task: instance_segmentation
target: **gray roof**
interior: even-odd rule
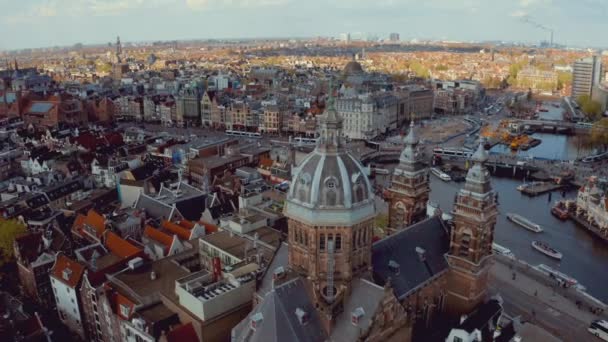
[[[336,342],[341,341],[347,342],[352,341],[357,341],[360,333],[366,332],[372,324],[372,320],[384,296],[384,288],[363,279],[359,278],[352,281],[352,290],[351,295],[345,298],[343,313],[337,317],[334,328],[332,332],[331,340]],[[357,325],[354,325],[351,320],[352,312],[359,308],[363,309],[364,314]]]
[[[273,272],[279,267],[283,267],[287,269],[288,265],[289,247],[287,243],[283,242],[279,247],[276,252],[268,268],[266,268],[266,272],[258,288],[257,293],[260,296],[265,296],[268,292],[272,290],[273,278]]]
[[[375,282],[383,286],[390,277],[396,297],[401,298],[420,285],[447,269],[448,265],[444,255],[449,251],[449,233],[439,217],[432,217],[377,242],[372,247],[372,259]],[[388,268],[390,260],[396,262],[399,266],[398,273]],[[419,256],[420,249],[424,250],[424,260]]]
[[[146,211],[146,215],[153,218],[171,220],[171,216],[173,209],[173,207],[158,200],[143,193],[141,193],[136,203],[135,209],[143,209]]]
[[[314,341],[323,341],[327,339],[325,333],[313,304],[308,297],[303,278],[297,278],[273,289],[255,309],[251,312],[249,316],[232,329],[232,341],[264,342],[285,341],[295,342]],[[298,307],[309,315],[309,321],[305,324],[301,324],[295,313]],[[254,329],[251,325],[251,317],[259,313],[263,316],[262,320]]]

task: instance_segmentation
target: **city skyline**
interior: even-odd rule
[[[608,38],[602,35],[602,24],[608,12],[608,4],[598,0],[586,0],[573,3],[562,0],[544,0],[492,1],[470,0],[457,4],[447,0],[435,0],[419,3],[411,1],[384,0],[377,2],[366,0],[345,1],[339,0],[326,4],[320,1],[298,2],[294,0],[224,0],[220,1],[198,0],[171,1],[167,0],[86,0],[33,0],[26,4],[0,0],[4,12],[0,17],[0,28],[5,32],[11,32],[0,43],[0,50],[9,50],[56,46],[69,46],[76,43],[93,44],[107,43],[113,37],[119,34],[127,41],[179,40],[219,38],[294,37],[336,36],[344,32],[365,32],[385,38],[392,32],[399,33],[402,40],[419,39],[470,41],[502,40],[535,43],[549,39],[549,30],[555,31],[555,43],[588,47],[608,46]]]

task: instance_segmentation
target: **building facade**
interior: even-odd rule
[[[593,87],[600,83],[602,75],[602,64],[600,56],[593,56],[591,57],[585,58],[575,61],[573,68],[572,96],[575,100],[579,97],[585,95],[591,96],[592,94]]]
[[[486,299],[488,277],[492,254],[492,247],[495,226],[498,214],[497,205],[497,195],[491,186],[491,176],[484,164],[488,159],[488,154],[482,143],[472,157],[473,166],[468,171],[464,188],[459,191],[454,206],[454,220],[450,238],[450,248],[447,258],[451,269],[448,290],[448,311],[455,315],[465,314],[471,311]]]

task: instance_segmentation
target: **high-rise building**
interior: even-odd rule
[[[598,56],[591,56],[593,57],[583,58],[574,62],[573,69],[572,98],[576,99],[583,95],[592,96],[593,87],[599,84],[601,80],[602,68],[601,58]]]
[[[390,33],[389,37],[389,41],[392,42],[397,42],[400,40],[400,36],[399,33]]]
[[[398,230],[406,228],[419,221],[426,218],[426,205],[428,201],[430,192],[429,181],[429,174],[427,166],[424,164],[422,156],[418,149],[419,140],[416,135],[415,128],[412,120],[410,130],[404,141],[405,147],[401,154],[399,164],[395,169],[391,180],[391,184],[387,191],[387,196],[389,200],[389,228]]]

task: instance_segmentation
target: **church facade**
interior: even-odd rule
[[[389,202],[390,236],[372,243],[377,212],[373,190],[364,165],[348,151],[342,138],[342,121],[330,97],[326,110],[321,119],[317,147],[294,170],[284,212],[288,220],[288,242],[281,247],[260,283],[256,295],[255,306],[249,316],[233,329],[232,341],[377,341],[391,339],[402,341],[412,340],[416,331],[431,331],[440,317],[468,314],[486,299],[487,278],[496,213],[495,195],[491,188],[489,174],[484,166],[487,156],[482,144],[473,156],[473,167],[469,170],[465,185],[456,198],[453,225],[443,221],[441,217],[426,217],[426,205],[430,194],[428,171],[418,147],[418,139],[413,125],[404,141],[405,146],[386,193]]]

